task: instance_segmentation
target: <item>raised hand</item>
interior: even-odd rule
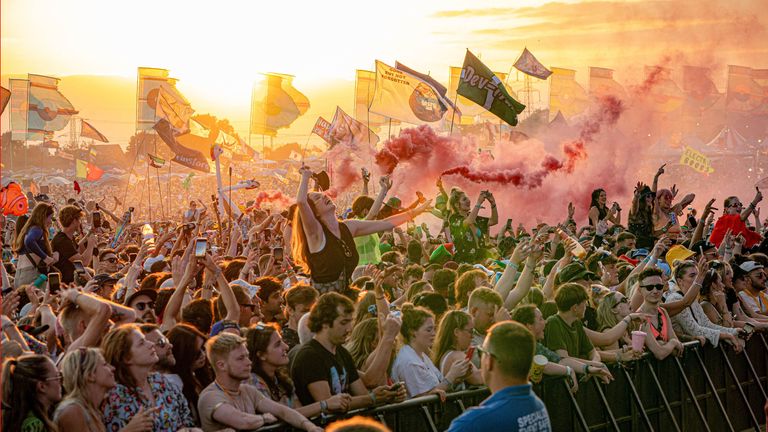
[[[663,174],[665,173],[665,169],[666,163],[659,167],[655,176],[658,177]]]

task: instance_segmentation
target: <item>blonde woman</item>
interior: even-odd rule
[[[448,312],[444,315],[440,322],[436,338],[436,346],[433,352],[432,358],[435,365],[437,365],[443,375],[446,376],[453,365],[465,359],[467,355],[467,351],[471,346],[474,323],[471,315],[463,311],[457,310]],[[480,385],[484,383],[479,369],[470,363],[471,372],[460,385],[462,389],[466,383],[474,385]]]
[[[99,409],[109,390],[116,386],[114,367],[107,363],[99,350],[95,348],[81,348],[67,354],[60,363],[63,376],[63,385],[67,394],[57,408],[54,414],[54,419],[60,431],[101,432],[106,432],[106,428],[102,420],[102,414]],[[122,432],[145,431],[152,431],[152,412],[142,410],[121,430]]]

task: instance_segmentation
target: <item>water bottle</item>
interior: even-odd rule
[[[41,274],[34,280],[33,285],[39,289],[46,283],[48,279],[47,275],[43,274]]]

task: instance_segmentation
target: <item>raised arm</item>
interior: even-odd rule
[[[665,172],[664,167],[666,166],[666,162],[665,164],[661,165],[657,171],[657,173],[655,174],[651,190],[654,194],[657,192],[658,188],[658,180],[661,175]]]
[[[203,262],[206,268],[214,277],[218,286],[219,292],[225,306],[227,313],[223,320],[238,322],[240,317],[240,307],[232,289],[223,274],[223,271],[216,265],[209,253],[207,254]]]
[[[756,194],[749,206],[746,207],[742,212],[740,217],[742,221],[746,221],[749,216],[754,210],[756,206],[763,198],[763,196],[759,189],[756,186]],[[759,221],[757,226],[759,230]]]
[[[413,219],[428,209],[432,201],[428,201],[412,210],[394,215],[382,220],[356,220],[352,219],[343,221],[349,229],[353,237],[357,237],[385,231],[390,230],[408,221]],[[304,220],[302,212],[302,221]]]
[[[320,223],[316,218],[308,202],[308,186],[309,180],[313,174],[309,167],[304,166],[299,169],[301,180],[297,194],[297,211],[299,211],[302,225],[306,236],[308,248],[310,252],[319,252],[325,244],[325,237]]]
[[[512,310],[528,293],[532,285],[534,271],[542,255],[542,251],[543,245],[536,243],[526,259],[525,266],[522,273],[517,282],[515,288],[511,290],[505,298],[504,305],[508,310]]]
[[[378,214],[385,199],[388,192],[392,185],[391,179],[387,176],[383,176],[380,180],[380,190],[378,195],[365,218],[365,220],[374,220]]]

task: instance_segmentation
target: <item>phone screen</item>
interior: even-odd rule
[[[276,247],[274,248],[273,249],[273,257],[275,261],[275,262],[282,261],[283,259],[283,248],[281,247]]]
[[[195,249],[195,257],[204,257],[206,253],[207,249],[207,239],[205,238],[199,238],[196,240]]]
[[[86,271],[83,265],[82,261],[73,261],[73,265],[77,273],[85,273]]]
[[[48,277],[49,291],[50,294],[56,294],[60,289],[60,273],[56,272],[51,272],[53,273],[48,273]]]

